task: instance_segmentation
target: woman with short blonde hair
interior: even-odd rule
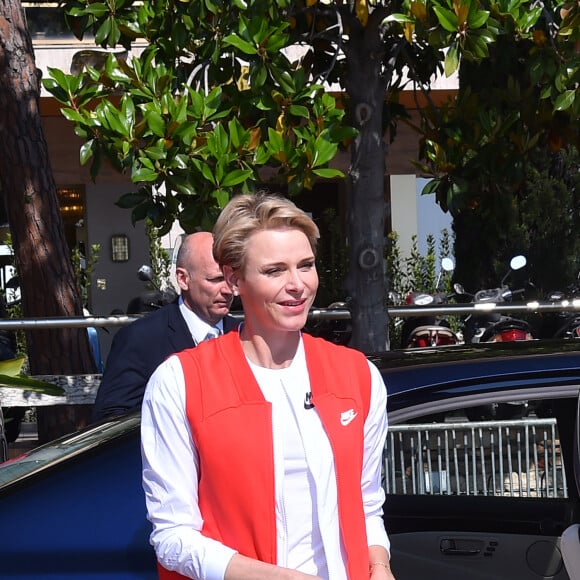
[[[151,540],[157,554],[160,579],[188,578],[213,580],[394,580],[389,561],[389,542],[381,515],[385,496],[381,484],[382,455],[387,431],[386,389],[378,369],[358,351],[333,344],[302,332],[318,288],[315,254],[318,230],[312,219],[290,201],[279,196],[259,194],[234,197],[224,209],[215,226],[214,254],[233,293],[241,298],[245,321],[234,331],[167,359],[153,375],[147,387],[142,415],[143,480],[149,518],[153,525]]]

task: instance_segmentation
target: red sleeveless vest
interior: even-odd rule
[[[186,412],[199,453],[199,506],[204,519],[202,533],[252,558],[275,564],[277,556],[276,539],[274,461],[270,404],[265,400],[246,360],[237,332],[230,332],[222,337],[179,353],[186,383]],[[363,353],[302,334],[313,402],[329,438],[334,454],[341,534],[347,557],[348,576],[350,580],[368,578],[368,549],[361,486],[364,440],[364,424],[370,403],[370,371]],[[159,578],[163,580],[185,578],[158,565]],[[341,416],[352,409],[356,417],[345,425],[341,424]]]

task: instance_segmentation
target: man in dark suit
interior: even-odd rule
[[[227,316],[233,296],[212,253],[213,235],[208,232],[199,232],[186,237],[179,249],[176,264],[176,279],[182,293],[177,301],[155,311],[119,330],[113,341],[94,406],[93,419],[98,420],[123,414],[140,408],[147,382],[157,366],[172,354],[194,346],[206,339],[233,329],[237,323],[234,318]]]

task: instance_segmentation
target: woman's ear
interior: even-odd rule
[[[238,273],[229,266],[225,264],[222,268],[223,275],[226,282],[229,286],[233,293],[236,297],[238,294],[238,283],[239,277]]]

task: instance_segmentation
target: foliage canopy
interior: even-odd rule
[[[512,158],[523,155],[544,136],[529,120],[544,119],[552,125],[559,119],[577,119],[580,105],[577,94],[580,17],[578,2],[511,0],[135,0],[65,0],[70,25],[79,37],[93,34],[96,44],[105,49],[124,48],[123,52],[109,55],[101,67],[87,67],[72,76],[53,69],[44,86],[64,105],[63,111],[85,141],[80,154],[82,163],[91,160],[93,177],[105,158],[130,175],[136,190],[123,196],[118,204],[132,210],[133,221],[149,218],[163,234],[176,216],[186,231],[200,226],[207,229],[232,194],[251,190],[270,181],[281,182],[290,195],[311,188],[317,179],[340,178],[342,173],[330,165],[341,145],[351,144],[349,259],[348,291],[353,304],[354,343],[366,350],[384,348],[386,321],[382,305],[385,289],[383,261],[386,206],[384,195],[385,161],[388,141],[395,136],[397,121],[407,116],[399,100],[402,89],[411,88],[422,118],[414,125],[423,139],[421,171],[436,177],[429,189],[446,211],[469,207],[471,181],[486,183],[487,192],[504,167],[503,192]],[[459,72],[466,82],[458,100],[442,108],[433,106],[429,86],[436,75]],[[469,86],[477,81],[491,88],[487,99]],[[330,86],[345,96],[343,109],[325,88]],[[495,72],[507,59],[506,71],[496,84]],[[506,164],[496,162],[505,145]]]

